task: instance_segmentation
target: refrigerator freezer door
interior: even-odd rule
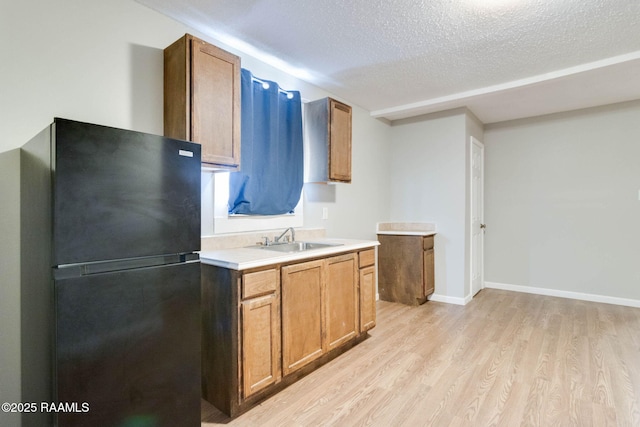
[[[200,426],[200,263],[192,263],[92,275],[55,281],[56,352],[54,392],[58,402],[78,403],[78,411],[58,414],[58,426],[123,426],[134,425],[167,426]]]
[[[188,142],[142,133],[60,119],[56,119],[52,128],[53,142],[54,197],[53,220],[54,265],[82,263],[196,251],[200,249],[200,178],[200,145]]]

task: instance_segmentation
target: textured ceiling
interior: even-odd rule
[[[248,53],[260,52],[285,61],[288,71],[372,112],[373,116],[395,119],[466,105],[485,123],[640,98],[640,0],[296,0],[136,0],[213,38],[241,41],[235,47]]]

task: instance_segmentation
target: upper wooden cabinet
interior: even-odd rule
[[[305,166],[307,170],[307,182],[351,182],[352,123],[352,110],[350,106],[330,98],[325,98],[305,104],[305,125],[306,129],[305,148],[308,154]]]
[[[202,144],[202,168],[236,170],[240,169],[240,99],[241,81],[240,72],[241,66],[239,57],[190,35],[186,34],[164,50],[164,132],[166,136],[187,140]]]

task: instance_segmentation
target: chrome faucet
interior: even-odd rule
[[[274,243],[278,243],[282,237],[284,237],[287,232],[290,231],[291,231],[291,240],[289,241],[294,242],[295,240],[295,231],[293,227],[288,227],[284,232],[274,239]]]

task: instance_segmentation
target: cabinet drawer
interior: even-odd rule
[[[367,250],[359,252],[359,268],[370,266],[375,264],[375,249],[369,249],[371,250]]]
[[[425,250],[432,249],[434,246],[434,236],[427,236],[423,238],[423,250]]]
[[[278,277],[278,273],[277,269],[271,269],[250,273],[244,274],[242,282],[242,298],[245,299],[264,294],[275,292],[277,287]]]

